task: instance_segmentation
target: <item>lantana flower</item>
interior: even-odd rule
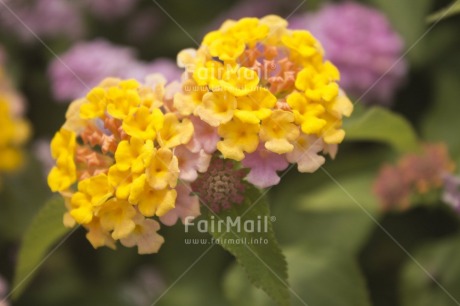
[[[403,156],[396,165],[384,165],[381,169],[374,183],[373,189],[375,195],[379,198],[381,206],[385,210],[404,210],[409,208],[414,196],[426,195],[430,192],[438,190],[444,187],[448,190],[452,190],[446,178],[451,177],[456,165],[450,156],[446,144],[440,143],[438,144],[425,144],[421,153],[411,153]]]
[[[265,153],[261,155],[254,152],[266,150],[271,154],[277,155],[288,163],[297,163],[300,172],[313,172],[324,163],[324,158],[319,157],[319,153],[336,152],[336,146],[344,140],[345,133],[341,127],[343,116],[349,116],[354,108],[338,84],[341,74],[331,62],[324,60],[324,53],[320,43],[308,31],[288,30],[286,20],[276,16],[267,16],[261,19],[253,18],[226,21],[221,28],[206,35],[198,49],[186,49],[178,54],[178,65],[186,68],[181,91],[175,94],[173,104],[174,108],[183,115],[192,115],[199,118],[217,130],[218,136],[217,148],[224,158],[240,161],[249,168],[253,168],[246,180],[260,187],[266,187],[278,183],[277,179],[264,177],[267,172],[256,169],[266,157]],[[284,168],[280,160],[279,170]],[[277,174],[273,167],[271,174]]]
[[[403,39],[394,29],[390,21],[381,11],[356,1],[343,1],[338,3],[326,2],[318,11],[305,13],[292,17],[290,21],[290,29],[307,29],[321,41],[326,52],[326,58],[336,64],[342,74],[341,85],[348,93],[357,97],[365,104],[375,104],[388,107],[394,103],[394,98],[399,88],[404,85],[408,70],[408,63],[403,55],[405,48]]]
[[[9,80],[3,67],[2,54],[0,54],[0,139],[0,173],[15,171],[21,166],[23,159],[22,147],[29,137],[30,131],[29,123],[23,118],[23,112],[24,108],[22,98],[18,92],[13,88]],[[2,184],[1,177],[0,179],[0,189]],[[3,51],[0,48],[0,53]]]
[[[51,153],[56,162],[48,177],[49,187],[65,197],[68,212],[64,218],[65,225],[74,226],[77,222],[88,230],[87,237],[94,247],[106,246],[114,248],[117,241],[128,247],[136,246],[141,254],[157,252],[164,240],[158,233],[161,224],[169,225],[200,215],[200,202],[215,214],[244,203],[248,183],[264,188],[278,184],[280,180],[278,173],[294,163],[301,172],[315,172],[324,162],[326,153],[334,158],[345,134],[342,128],[342,118],[351,114],[353,106],[337,84],[339,73],[333,64],[323,60],[322,46],[309,32],[288,30],[286,21],[276,16],[268,16],[262,19],[250,18],[225,22],[219,30],[207,34],[198,50],[184,50],[178,56],[179,66],[187,68],[180,81],[168,83],[159,75],[148,76],[145,85],[134,80],[106,79],[85,96],[69,105],[66,122],[51,142]]]
[[[106,79],[98,86],[94,88],[83,98],[77,100],[70,105],[66,122],[51,142],[51,153],[56,162],[48,177],[48,183],[52,190],[61,193],[66,200],[68,211],[65,217],[65,223],[71,227],[76,223],[80,224],[88,230],[87,237],[94,247],[106,246],[115,248],[115,240],[128,247],[137,246],[140,254],[157,252],[164,240],[158,233],[161,224],[154,218],[163,218],[165,224],[172,225],[179,219],[185,220],[184,212],[195,217],[200,214],[198,201],[190,195],[191,190],[187,183],[196,179],[196,171],[206,171],[210,159],[204,151],[189,151],[187,146],[191,143],[194,130],[194,125],[191,120],[168,111],[165,105],[165,81],[157,77],[158,82],[145,85],[133,80]],[[198,154],[196,168],[178,160],[183,156],[188,156]],[[182,169],[183,182],[178,184]]]

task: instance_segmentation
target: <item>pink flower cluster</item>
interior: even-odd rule
[[[423,151],[419,154],[414,153],[403,156],[396,165],[386,165],[382,167],[379,174],[374,183],[373,191],[379,199],[384,210],[403,210],[409,208],[412,196],[426,194],[431,191],[443,187],[445,177],[454,171],[455,165],[449,155],[447,148],[444,144],[430,144],[424,146]],[[452,188],[447,188],[447,190],[452,190]]]
[[[166,78],[168,82],[179,78],[181,73],[173,61],[166,59],[158,59],[152,62],[144,62],[136,59],[135,52],[132,48],[115,45],[105,40],[98,39],[90,42],[81,42],[76,44],[69,50],[57,58],[50,64],[49,73],[53,93],[56,99],[60,101],[69,101],[83,96],[92,88],[99,84],[102,80],[108,76],[117,77],[125,79],[131,78],[142,81],[151,73],[162,73]]]
[[[5,0],[0,7],[0,25],[19,36],[24,41],[28,42],[36,39],[35,35],[42,39],[60,36],[74,39],[82,36],[84,32],[84,23],[77,2],[69,0],[34,0],[30,1],[22,0]]]

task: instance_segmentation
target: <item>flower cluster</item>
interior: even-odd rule
[[[207,34],[198,50],[186,49],[178,55],[178,65],[187,68],[183,79],[182,90],[174,96],[174,108],[184,116],[195,115],[211,126],[216,128],[220,139],[216,146],[225,158],[240,161],[251,170],[248,180],[262,188],[279,183],[277,171],[285,169],[289,163],[297,163],[300,172],[313,172],[324,163],[324,158],[318,154],[324,152],[334,155],[338,144],[343,140],[345,134],[341,126],[343,116],[349,116],[353,109],[352,104],[338,86],[339,72],[332,63],[323,59],[323,50],[320,44],[309,32],[288,30],[286,21],[276,16],[268,16],[261,19],[253,18],[244,18],[237,21],[230,20],[224,23],[220,29]],[[277,160],[272,165],[269,160]]]
[[[157,216],[164,219],[165,224],[172,225],[180,218],[199,214],[198,200],[190,196],[190,188],[186,184],[187,177],[181,177],[184,183],[178,184],[181,167],[187,167],[180,162],[183,155],[205,155],[202,151],[194,152],[185,147],[192,139],[194,128],[193,122],[186,118],[181,118],[172,112],[164,113],[164,101],[165,97],[164,80],[159,76],[151,76],[150,85],[142,85],[134,80],[107,79],[89,92],[87,96],[72,103],[67,114],[67,121],[51,141],[51,153],[57,164],[49,173],[48,182],[52,190],[61,192],[67,201],[69,212],[65,218],[65,224],[72,226],[76,222],[88,229],[87,237],[94,247],[104,246],[115,247],[114,240],[119,240],[125,246],[138,246],[139,253],[149,253],[156,252],[163,242],[163,238],[157,234],[159,223],[149,217]],[[206,171],[206,157],[204,156],[194,165]],[[197,170],[187,168],[188,173],[191,178]]]
[[[27,42],[34,40],[36,35],[41,38],[48,38],[62,36],[73,38],[81,37],[84,31],[83,17],[78,6],[78,2],[66,0],[4,0],[0,12],[0,24],[9,31],[16,34],[18,37]]]
[[[374,192],[380,200],[383,209],[388,210],[396,209],[403,210],[409,207],[411,199],[414,195],[422,195],[442,187],[444,182],[445,175],[450,173],[454,170],[455,166],[448,154],[446,146],[442,144],[425,145],[421,154],[409,154],[402,157],[396,165],[384,165],[374,183]]]
[[[119,46],[102,39],[97,39],[92,41],[77,43],[65,53],[61,54],[59,58],[52,61],[49,67],[48,72],[51,83],[54,96],[57,100],[67,102],[80,97],[86,94],[90,88],[97,86],[100,82],[108,76],[126,79],[132,78],[141,81],[148,75],[153,72],[158,73],[162,73],[169,82],[180,77],[180,70],[176,66],[172,60],[162,59],[158,59],[149,63],[138,60],[134,50],[128,47]]]
[[[402,57],[404,49],[404,44],[399,34],[395,32],[387,18],[379,11],[358,3],[349,1],[344,3],[334,4],[327,4],[317,12],[304,14],[292,18],[291,28],[308,29],[321,41],[325,49],[327,58],[336,64],[342,75],[341,86],[350,94],[362,97],[363,101],[369,104],[374,103],[387,106],[391,104],[397,89],[403,84],[407,71],[407,63]]]
[[[289,163],[296,164],[301,172],[315,172],[325,161],[324,153],[335,156],[338,144],[343,141],[342,117],[350,115],[354,107],[338,86],[339,72],[332,63],[323,60],[323,51],[318,41],[307,31],[288,31],[286,21],[276,16],[269,16],[261,19],[249,18],[226,22],[220,30],[209,33],[198,50],[184,50],[178,56],[179,66],[187,68],[181,80],[169,83],[160,75],[148,75],[145,85],[133,80],[107,79],[69,106],[66,122],[51,142],[51,153],[56,162],[48,177],[48,183],[52,190],[61,193],[66,200],[68,211],[64,221],[67,225],[82,224],[88,231],[87,237],[94,247],[105,246],[114,247],[117,240],[126,246],[138,246],[139,253],[157,252],[164,240],[158,233],[159,223],[152,218],[158,217],[164,225],[174,225],[179,218],[184,223],[187,217],[200,215],[199,201],[215,213],[243,203],[246,184],[244,179],[259,187],[275,186],[281,180],[277,172],[286,169]]]
[[[29,136],[29,123],[22,118],[23,110],[23,103],[22,98],[13,88],[3,69],[3,62],[0,62],[0,147],[0,172],[9,172],[15,170],[21,165],[23,157],[21,147],[27,140]],[[3,57],[0,54],[0,59]]]
[[[101,0],[97,1],[85,0],[78,1],[66,0],[3,0],[0,9],[0,25],[4,28],[16,35],[16,37],[26,42],[31,42],[37,38],[44,39],[63,37],[73,40],[84,36],[87,29],[86,21],[88,12],[95,17],[106,22],[117,20],[127,15],[135,10],[140,0]]]

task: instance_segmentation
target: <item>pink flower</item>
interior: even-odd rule
[[[180,146],[175,149],[175,154],[179,161],[180,174],[179,178],[186,181],[191,182],[195,180],[198,176],[198,172],[203,173],[208,169],[210,161],[212,156],[206,153],[202,150],[195,152],[190,151],[186,146]]]
[[[145,218],[139,213],[133,220],[136,224],[136,228],[126,237],[120,240],[121,244],[127,247],[138,246],[138,254],[148,254],[157,253],[161,246],[164,242],[164,238],[157,233],[160,228],[160,224],[156,220]]]
[[[199,200],[197,196],[191,195],[192,189],[188,184],[182,183],[176,187],[177,195],[176,204],[175,208],[171,210],[160,218],[160,221],[167,226],[171,226],[175,224],[179,218],[185,224],[186,217],[196,217],[200,215],[200,211]]]
[[[288,163],[283,155],[276,154],[265,149],[264,145],[259,145],[258,149],[253,153],[246,155],[242,162],[243,166],[251,169],[246,179],[251,183],[256,186],[260,188],[266,188],[278,184],[280,180],[277,171],[282,171],[288,167]]]
[[[324,144],[323,153],[325,154],[329,154],[329,155],[332,159],[336,159],[335,158],[338,152],[338,145],[336,144]]]
[[[409,207],[410,203],[411,188],[410,183],[404,176],[403,171],[399,167],[390,165],[384,165],[380,170],[379,174],[374,182],[373,189],[374,194],[379,198],[382,208],[386,211],[394,209],[398,209],[402,210]]]
[[[85,32],[82,13],[78,6],[78,1],[48,0],[5,0],[0,7],[0,24],[6,31],[22,41],[27,42],[37,41],[35,35],[42,39],[55,38],[62,36],[71,39],[75,39],[82,36]]]
[[[107,76],[127,79],[132,78],[142,82],[148,76],[155,73],[162,73],[166,78],[165,82],[180,78],[181,72],[175,65],[173,61],[163,58],[157,59],[151,62],[144,62],[137,59],[135,50],[129,47],[112,44],[111,42],[101,39],[97,39],[89,42],[79,42],[74,45],[66,52],[60,55],[60,59],[55,59],[50,65],[48,71],[54,97],[60,101],[66,101],[78,98],[87,94],[88,89],[98,85]]]
[[[304,173],[312,173],[319,169],[325,162],[325,157],[318,154],[324,149],[322,140],[316,137],[312,136],[303,135],[299,137],[294,145],[294,150],[286,154],[287,160],[291,163],[297,163],[298,167],[298,171]],[[333,156],[335,156],[336,151],[333,146],[332,148],[328,148],[328,152]]]
[[[220,139],[216,128],[209,125],[205,122],[201,120],[197,117],[191,116],[190,118],[194,126],[194,134],[192,139],[187,146],[193,152],[198,152],[203,149],[205,153],[211,154],[215,152],[217,143]]]

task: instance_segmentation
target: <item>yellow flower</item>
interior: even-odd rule
[[[291,112],[279,110],[276,110],[272,112],[271,116],[263,120],[261,125],[260,136],[261,140],[265,142],[265,148],[275,153],[280,154],[291,152],[294,148],[292,144],[299,136],[299,129],[294,123],[294,116]]]
[[[93,206],[98,206],[102,205],[105,201],[113,195],[113,189],[109,182],[107,174],[100,174],[95,176],[94,176],[85,180],[81,181],[79,185],[79,190],[84,192],[91,196],[91,202]]]
[[[10,108],[7,101],[3,101],[0,96],[0,119],[1,117],[0,124],[0,128],[2,132],[1,134],[0,132],[0,146],[2,147],[10,145],[15,133],[14,128],[13,117],[12,119]]]
[[[188,79],[190,80],[185,81],[182,87],[184,93],[179,92],[174,95],[173,102],[174,108],[178,111],[180,115],[188,116],[194,113],[196,108],[201,102],[204,95],[208,92],[207,87],[203,85],[201,86],[197,84],[194,80]]]
[[[164,189],[168,187],[174,188],[176,186],[179,174],[178,160],[176,156],[168,149],[160,148],[151,155],[151,159],[148,167],[146,171],[148,183],[151,188],[158,190]]]
[[[7,80],[2,80],[2,70],[0,66],[0,171],[12,172],[20,167],[23,161],[23,153],[20,147],[30,136],[30,127],[27,121],[24,120],[18,116],[19,114],[15,113],[15,103],[20,103],[19,98],[15,92],[10,89]],[[2,184],[1,177],[0,179],[0,189]]]
[[[201,86],[205,86],[209,83],[213,82],[221,77],[225,70],[224,66],[221,62],[215,61],[206,61],[205,63],[197,62],[194,67],[193,74],[193,79],[197,85]]]
[[[329,114],[326,113],[321,116],[324,121],[325,119],[326,123],[326,124],[323,129],[321,135],[323,139],[326,144],[338,144],[342,142],[345,136],[345,132],[342,128],[341,130],[342,121],[333,116]]]
[[[192,122],[188,119],[184,119],[180,122],[176,115],[172,113],[167,113],[164,117],[164,123],[163,127],[159,130],[157,138],[158,142],[162,148],[166,148],[170,149],[185,143],[189,142],[193,135],[194,129]]]
[[[71,206],[70,215],[77,223],[82,224],[86,224],[90,223],[93,219],[93,208],[90,197],[86,194],[81,192],[77,192],[72,196],[71,201]]]
[[[196,108],[196,112],[200,117],[203,121],[207,122],[210,126],[218,126],[222,124],[226,123],[232,119],[234,111],[236,107],[237,103],[236,98],[232,95],[225,91],[219,92],[210,92],[206,93],[203,97],[203,103]]]
[[[72,131],[61,128],[59,132],[57,132],[52,140],[50,145],[51,149],[51,154],[54,159],[58,159],[62,155],[69,155],[73,156],[75,151],[76,145],[76,134]]]
[[[222,36],[222,31],[218,30],[214,31],[212,31],[206,34],[203,39],[202,44],[207,46],[211,44],[214,41]]]
[[[131,110],[141,104],[141,98],[139,94],[138,89],[140,85],[137,81],[133,80],[128,80],[124,81],[120,81],[119,86],[110,87],[107,91],[107,112],[113,117],[119,119],[124,119],[130,114]]]
[[[124,200],[120,200],[115,198],[112,198],[104,204],[98,212],[98,216],[100,220],[101,226],[107,231],[112,231],[112,238],[116,240],[121,239],[126,237],[134,230],[136,225],[133,220],[136,214],[136,209],[128,202]]]
[[[143,86],[138,89],[138,92],[141,99],[141,104],[149,109],[153,109],[162,107],[164,105],[163,100],[165,96],[166,90],[165,86],[167,81],[166,81],[165,77],[160,74],[151,74],[146,77],[147,86]]]
[[[143,140],[154,140],[159,129],[163,128],[164,117],[163,113],[158,109],[153,109],[151,112],[146,106],[140,106],[142,107],[132,109],[128,117],[125,118],[122,125],[123,130],[129,135]]]
[[[135,204],[131,200],[133,188],[135,189],[139,181],[145,177],[145,174],[140,174],[132,173],[128,170],[124,171],[120,171],[116,164],[109,168],[108,176],[109,182],[112,187],[116,189],[115,194],[117,198],[131,201],[129,202]]]
[[[61,154],[58,158],[56,162],[56,166],[53,167],[48,176],[48,184],[53,192],[63,191],[70,187],[74,183],[75,183],[77,179],[76,172],[76,166],[74,162],[73,155],[67,154]]]
[[[340,80],[340,74],[336,67],[328,61],[316,68],[311,66],[304,69],[298,73],[295,84],[298,89],[305,91],[307,98],[316,101],[324,101],[329,102],[336,98],[339,93],[339,87],[336,81]]]
[[[229,61],[231,62],[236,60],[239,56],[243,54],[245,47],[244,41],[237,37],[232,36],[223,34],[217,35],[213,38],[208,47],[210,55],[214,57],[218,57],[221,61]]]
[[[69,106],[65,116],[66,116],[66,121],[63,126],[62,128],[68,130],[72,131],[76,133],[80,132],[85,128],[86,122],[87,121],[82,118],[81,117],[81,108],[86,102],[87,104],[87,100],[82,98],[83,99],[78,99],[72,102]]]
[[[9,172],[14,170],[21,166],[21,165],[23,161],[23,156],[22,151],[17,148],[11,147],[0,147],[0,170]]]
[[[290,49],[294,54],[298,53],[302,58],[309,58],[313,56],[318,54],[322,54],[322,48],[317,40],[313,36],[310,32],[302,30],[296,30],[282,36],[281,41],[284,45]]]
[[[87,94],[85,103],[82,104],[80,108],[80,117],[83,119],[90,119],[102,117],[105,113],[107,102],[107,97],[106,90],[100,87],[96,87]]]
[[[334,99],[328,107],[328,111],[332,114],[338,118],[341,118],[342,115],[348,117],[352,114],[353,110],[353,104],[346,95],[343,91],[339,91],[339,95]]]
[[[226,69],[222,79],[211,84],[210,83],[211,87],[222,90],[227,91],[235,96],[239,97],[244,96],[258,89],[259,79],[257,72],[248,68],[244,67],[239,68],[235,68],[230,68]]]
[[[269,27],[266,25],[260,22],[258,18],[242,18],[235,23],[228,29],[228,33],[234,37],[239,39],[250,46],[253,46],[257,41],[265,38],[269,32]]]
[[[197,50],[192,48],[188,48],[181,51],[177,54],[177,66],[181,68],[187,68],[192,65],[194,65],[195,59],[197,55]]]
[[[272,107],[276,106],[277,98],[265,88],[261,88],[257,90],[247,95],[248,96],[239,97],[237,101],[237,108],[234,112],[234,115],[243,122],[257,124],[262,120],[270,116]]]
[[[145,188],[143,193],[140,194],[138,205],[139,210],[144,216],[149,217],[156,215],[161,217],[175,207],[175,202],[177,197],[177,193],[175,189],[167,189],[157,190],[149,188]]]
[[[71,205],[72,209],[70,212],[71,216],[80,224],[85,224],[91,222],[93,218],[93,213],[94,209],[99,207],[105,203],[109,198],[113,196],[113,189],[109,182],[107,175],[101,174],[81,181],[78,185],[78,191],[71,197]]]
[[[18,118],[13,114],[10,106],[8,100],[4,97],[2,97],[0,92],[0,147],[17,146],[23,144],[27,140],[30,135],[30,127],[27,121],[23,120],[22,118]]]
[[[127,171],[131,169],[131,172],[136,173],[140,173],[144,171],[148,164],[150,157],[154,150],[152,140],[145,141],[141,139],[133,137],[129,142],[126,140],[120,142],[115,153],[116,165],[120,171]]]
[[[260,23],[269,27],[268,37],[264,40],[270,45],[274,45],[281,40],[281,37],[286,34],[287,30],[288,22],[284,19],[278,16],[274,15],[268,15],[260,19]]]
[[[326,121],[318,117],[325,112],[324,106],[318,103],[309,103],[304,94],[295,92],[287,97],[287,104],[291,107],[294,114],[296,123],[300,124],[302,131],[306,134],[315,134],[320,132],[322,128],[326,125]]]
[[[217,145],[218,150],[222,153],[225,158],[229,158],[240,162],[244,157],[244,152],[250,153],[254,152],[257,148],[259,141],[258,133],[261,127],[257,124],[245,123],[235,117],[233,120],[223,125],[219,126],[218,131],[219,135],[224,139],[218,142]]]

